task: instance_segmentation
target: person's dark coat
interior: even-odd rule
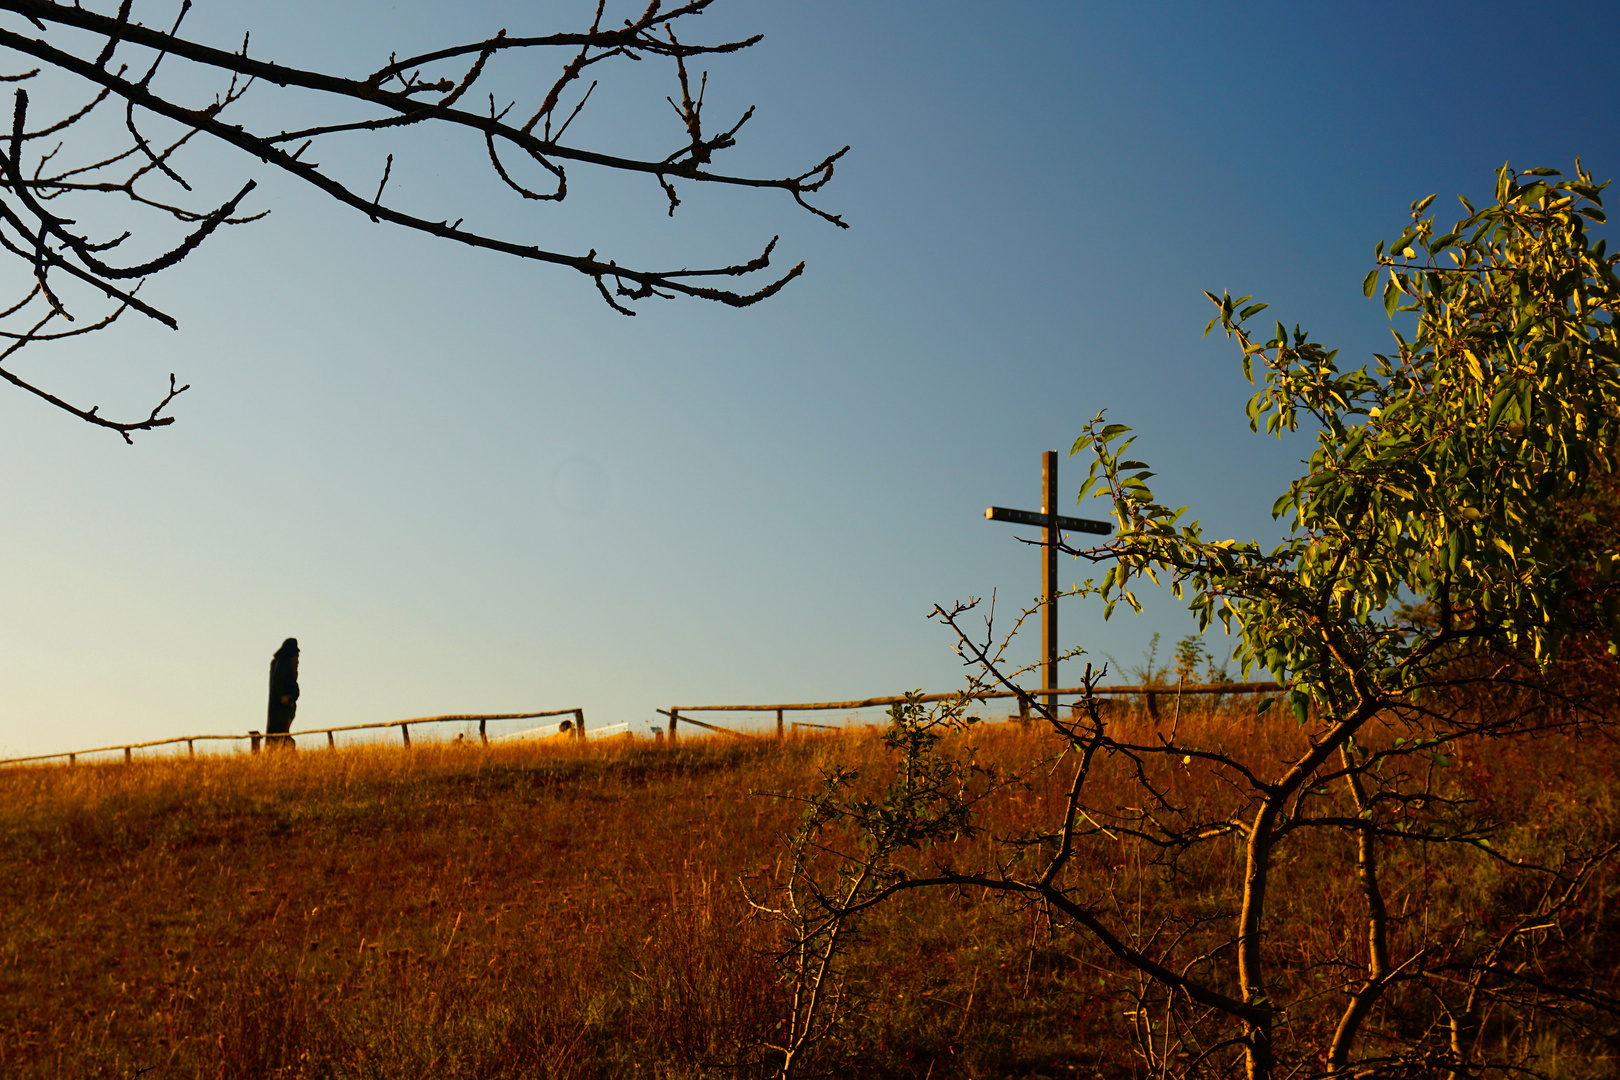
[[[299,687],[297,679],[299,651],[296,639],[288,638],[273,656],[270,667],[269,694],[267,733],[271,735],[285,734],[289,731],[296,712],[296,705],[299,695]]]

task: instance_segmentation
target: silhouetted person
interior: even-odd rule
[[[299,689],[297,678],[299,650],[296,638],[287,638],[273,656],[270,667],[268,717],[267,722],[267,748],[293,747],[293,741],[288,733],[295,715]]]

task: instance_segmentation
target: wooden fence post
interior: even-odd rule
[[[127,746],[122,749],[124,749],[124,759],[126,764],[130,764],[132,761],[132,748]]]
[[[1146,702],[1149,714],[1154,720],[1158,720],[1160,717],[1157,700],[1157,694],[1150,692],[1146,694]]]
[[[575,723],[575,737],[582,742],[586,738],[583,708],[574,709]]]
[[[335,749],[335,733],[330,731],[327,732],[329,749]]]
[[[779,740],[784,737],[784,710],[776,709],[776,738]]]
[[[481,744],[487,746],[489,741],[487,735],[487,718],[480,718],[479,723],[479,728]]]
[[[399,726],[403,737],[404,746],[408,748],[411,744],[408,728],[408,724],[401,723]]]
[[[669,715],[669,737],[672,744],[678,737],[677,733],[678,709],[672,708]]]
[[[188,752],[188,758],[195,758],[194,741],[188,738],[187,742]]]
[[[260,732],[256,730],[250,730],[249,734],[252,754],[256,754],[260,753]]]
[[[76,765],[76,754],[72,753],[68,754],[70,766]]]

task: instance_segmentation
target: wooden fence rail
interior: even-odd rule
[[[264,735],[254,730],[245,734],[201,735],[179,737],[129,744],[121,744],[91,749],[6,759],[0,759],[0,765],[6,765],[66,758],[69,764],[76,764],[77,756],[123,750],[125,763],[132,762],[132,750],[185,743],[190,757],[195,757],[195,743],[201,741],[249,741],[253,753],[259,752],[261,740],[267,741],[285,737],[327,734],[329,747],[335,747],[335,732],[399,727],[405,747],[411,745],[409,727],[413,725],[478,721],[481,742],[488,744],[487,722],[493,720],[526,719],[573,715],[573,734],[575,738],[585,739],[584,710],[579,708],[516,714],[489,714],[445,715],[299,731],[286,736]]]
[[[777,704],[679,706],[654,711],[669,718],[669,738],[676,739],[679,722],[729,734],[744,735],[753,734],[698,721],[685,714],[698,711],[719,712],[776,712],[776,737],[781,738],[784,732],[784,713],[797,711],[846,710],[899,704],[910,700],[926,703],[955,699],[963,695],[959,692],[924,694],[909,698],[903,695],[879,697],[848,701]],[[1090,693],[1096,696],[1139,696],[1145,698],[1150,714],[1157,718],[1159,696],[1253,694],[1278,692],[1283,688],[1275,682],[1254,682],[1172,686],[1112,686],[1091,688]],[[1028,692],[1022,695],[1013,691],[984,691],[967,695],[972,700],[1021,697],[1020,714],[1026,714],[1028,701],[1035,697],[1086,696],[1087,687]],[[792,726],[827,728],[832,726],[795,721]]]
[[[655,710],[669,719],[669,738],[676,739],[681,722],[721,733],[753,737],[752,733],[699,721],[686,714],[694,712],[776,712],[776,737],[784,736],[784,713],[804,711],[849,710],[899,704],[909,700],[927,703],[958,698],[961,693],[933,693],[909,698],[903,695],[844,701],[776,704],[710,705],[683,706]],[[299,731],[298,736],[326,734],[329,747],[335,746],[334,733],[339,732],[398,727],[405,746],[411,746],[409,727],[413,725],[478,721],[481,742],[488,744],[487,722],[493,720],[527,719],[573,715],[573,737],[586,738],[584,709],[574,708],[525,713],[445,715]],[[265,735],[253,730],[245,734],[210,734],[178,737],[59,753],[0,759],[0,766],[66,758],[69,764],[76,764],[77,756],[123,750],[125,763],[131,763],[133,750],[186,743],[189,756],[194,757],[196,741],[249,741],[253,753],[259,752],[260,743],[291,736]],[[1169,686],[1112,686],[1091,688],[1090,694],[1102,696],[1130,695],[1144,698],[1152,716],[1158,716],[1158,698],[1182,695],[1227,695],[1273,693],[1282,690],[1275,682],[1256,682]],[[1026,714],[1028,701],[1034,696],[1085,696],[1086,687],[1037,691],[1021,697],[1020,712]],[[974,701],[1020,697],[1017,692],[985,690],[968,696]],[[795,727],[832,728],[806,721],[793,721]]]

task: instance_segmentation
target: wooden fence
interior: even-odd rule
[[[900,704],[909,700],[928,703],[959,698],[961,693],[933,693],[913,697],[891,696],[849,701],[783,704],[674,706],[654,711],[669,719],[668,732],[672,740],[678,737],[678,724],[682,723],[727,734],[750,736],[755,734],[696,720],[685,714],[695,712],[776,712],[776,738],[784,735],[784,715],[788,712],[856,709]],[[1158,718],[1158,698],[1182,695],[1228,695],[1274,693],[1283,688],[1275,682],[1255,682],[1169,686],[1120,686],[1094,687],[1089,692],[1095,696],[1136,696],[1144,698],[1151,715]],[[1020,697],[1020,715],[1027,715],[1028,700],[1037,697],[1085,696],[1089,691],[1084,687],[1052,690],[1043,689],[1022,694],[1012,691],[985,691],[968,695],[974,701],[998,698]],[[834,729],[833,725],[816,724],[805,721],[794,721],[791,726]]]
[[[90,749],[0,760],[0,765],[17,764],[67,758],[70,765],[76,764],[78,756],[123,750],[125,763],[132,762],[132,750],[186,743],[189,757],[195,757],[195,743],[202,741],[248,741],[253,753],[259,753],[261,741],[271,743],[276,739],[326,734],[329,747],[335,747],[335,732],[390,728],[399,727],[405,747],[411,745],[409,728],[414,725],[479,721],[480,742],[488,744],[487,723],[492,720],[526,719],[573,715],[572,733],[575,738],[584,739],[586,734],[583,708],[575,708],[516,714],[492,714],[446,715],[300,731],[286,735],[264,735],[254,730],[244,734],[196,735]]]
[[[410,727],[414,725],[478,722],[481,743],[488,744],[487,723],[492,720],[527,719],[573,715],[572,736],[580,740],[586,737],[584,709],[576,708],[514,714],[447,715],[307,730],[282,736],[251,731],[245,734],[194,735],[68,752],[0,759],[0,766],[66,758],[69,764],[76,764],[78,756],[123,750],[125,763],[131,763],[133,750],[185,743],[190,757],[195,757],[195,743],[205,741],[247,741],[253,753],[277,739],[326,734],[328,747],[335,747],[335,732],[398,728],[405,746],[411,746]],[[675,740],[681,723],[725,734],[753,737],[757,734],[705,722],[686,715],[695,712],[775,712],[777,738],[784,737],[785,713],[853,709],[896,705],[911,700],[928,703],[958,698],[960,693],[935,693],[909,698],[903,695],[846,701],[776,704],[678,706],[654,711],[668,718],[668,738]],[[1090,693],[1096,696],[1134,696],[1144,698],[1151,715],[1158,717],[1158,698],[1182,695],[1229,695],[1275,693],[1282,688],[1273,682],[1165,686],[1112,686],[1091,688]],[[984,691],[970,695],[972,701],[1020,697],[1020,715],[1027,715],[1028,701],[1035,697],[1083,697],[1088,693],[1085,687],[1050,690],[1043,689],[1022,695],[1011,691]],[[793,721],[791,726],[835,730],[836,726],[805,721]]]

